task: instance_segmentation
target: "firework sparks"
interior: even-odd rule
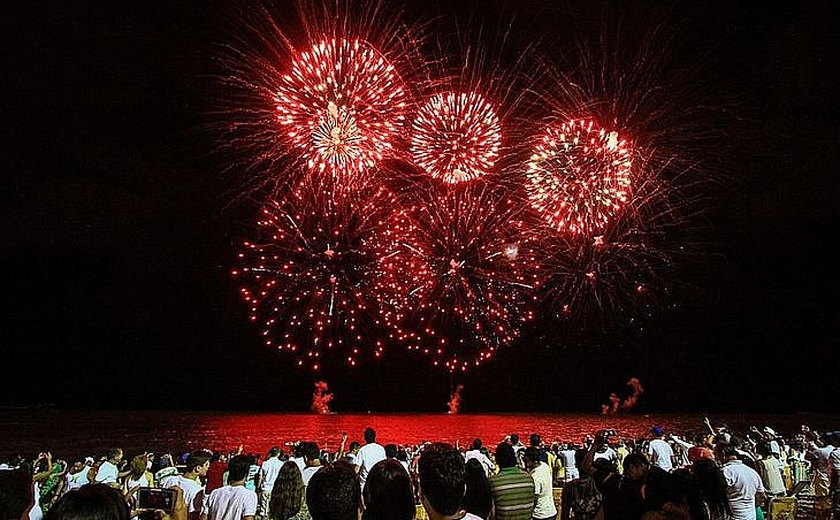
[[[401,319],[390,324],[397,328],[397,338],[407,343],[409,350],[416,350],[432,357],[434,366],[444,366],[450,370],[465,370],[491,358],[499,347],[507,345],[518,336],[521,325],[534,317],[531,307],[534,300],[533,291],[537,283],[536,264],[532,250],[532,238],[526,224],[519,219],[520,207],[499,190],[471,185],[454,191],[434,192],[416,204],[411,214],[416,224],[410,247],[405,247],[403,253],[426,266],[422,273],[412,276],[415,287],[409,291],[408,308]]]
[[[411,149],[414,161],[431,176],[447,183],[454,184],[474,179],[490,172],[498,159],[501,142],[501,129],[499,119],[492,105],[476,92],[461,93],[447,92],[432,96],[419,111],[412,124]]]
[[[402,81],[392,64],[366,41],[335,38],[317,43],[307,51],[299,54],[293,62],[289,73],[281,77],[274,99],[278,121],[292,145],[302,151],[310,169],[327,170],[346,177],[372,167],[390,151],[399,126],[403,123],[407,97]]]
[[[257,240],[246,242],[240,257],[243,268],[233,273],[243,281],[242,295],[250,308],[250,319],[259,324],[265,344],[297,354],[299,364],[318,369],[322,364],[322,354],[343,359],[350,365],[355,365],[362,354],[381,355],[384,346],[377,334],[379,322],[377,297],[389,289],[388,284],[400,278],[385,273],[395,268],[391,259],[400,249],[399,235],[407,232],[397,224],[393,224],[395,205],[394,197],[382,187],[367,186],[363,189],[343,190],[304,182],[282,201],[270,203],[263,208]]]
[[[536,144],[527,166],[528,190],[533,205],[556,230],[590,236],[600,233],[621,208],[626,204],[630,195],[632,158],[626,140],[619,139],[617,132],[610,132],[585,120],[572,120],[548,127]]]

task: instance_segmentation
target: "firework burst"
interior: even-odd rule
[[[359,189],[346,190],[314,183],[302,183],[283,200],[269,203],[263,209],[256,240],[246,241],[240,257],[242,267],[233,273],[242,283],[241,295],[249,306],[251,320],[259,325],[265,344],[297,354],[299,364],[318,369],[326,357],[342,359],[353,366],[361,355],[381,356],[384,346],[379,335],[379,298],[393,290],[389,285],[401,279],[387,272],[396,268],[392,259],[401,249],[399,238],[411,230],[403,229],[394,198],[385,188],[369,185]]]
[[[445,92],[431,97],[420,109],[412,125],[411,148],[414,162],[433,177],[452,184],[471,180],[489,173],[498,159],[501,142],[501,128],[499,119],[492,105],[476,92],[459,93]]]
[[[278,10],[257,9],[244,12],[230,41],[219,55],[221,89],[220,112],[226,122],[221,144],[230,154],[237,172],[250,186],[245,193],[266,188],[287,190],[305,176],[324,173],[345,183],[358,182],[382,159],[393,155],[404,128],[410,96],[405,84],[412,83],[416,64],[421,62],[416,44],[422,39],[421,30],[403,24],[401,13],[387,8],[377,0],[322,2],[297,0]]]
[[[533,238],[521,217],[521,205],[509,199],[503,191],[473,184],[453,190],[439,190],[432,188],[411,208],[411,216],[415,224],[410,241],[405,242],[403,253],[425,267],[423,271],[410,277],[414,286],[409,292],[408,308],[392,326],[396,328],[396,338],[407,344],[408,348],[431,356],[434,366],[444,366],[450,370],[465,370],[491,358],[497,349],[512,342],[518,335],[522,325],[533,318],[532,308],[537,280],[536,264],[533,252]]]
[[[631,186],[631,153],[625,140],[620,139],[617,132],[609,132],[594,125],[592,121],[575,120],[549,126],[537,142],[527,166],[527,175],[530,182],[526,185],[533,204],[555,230],[590,236],[601,232],[628,200]]]
[[[299,54],[292,63],[290,72],[280,77],[273,100],[277,113],[277,121],[290,143],[302,153],[310,169],[327,170],[345,178],[370,168],[391,151],[399,126],[403,123],[407,97],[403,83],[393,66],[381,53],[364,40],[333,39],[319,42],[306,51]]]

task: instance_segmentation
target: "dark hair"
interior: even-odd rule
[[[723,513],[731,513],[729,502],[727,496],[727,483],[722,471],[717,465],[715,461],[705,458],[701,458],[694,461],[691,468],[694,486],[702,500],[707,504],[710,511],[714,518],[729,517]]]
[[[315,460],[319,459],[321,454],[318,445],[314,442],[304,442],[301,450],[304,458],[308,460]]]
[[[211,459],[211,454],[205,451],[197,451],[189,454],[185,463],[187,472],[195,471],[195,468],[202,466]]]
[[[511,434],[510,437],[511,444],[515,444],[514,445],[519,443],[519,438],[518,434]]]
[[[247,477],[251,464],[251,458],[244,455],[237,455],[230,459],[228,463],[228,482],[240,481],[245,479]]]
[[[532,433],[530,436],[530,445],[536,447],[541,443],[541,439],[540,435],[536,433]]]
[[[482,465],[477,459],[473,458],[466,462],[465,474],[466,490],[462,503],[462,508],[468,512],[484,519],[488,518],[492,505],[492,496],[488,480]]]
[[[526,458],[533,462],[540,462],[540,456],[539,449],[533,446],[529,446],[523,450],[522,456]]]
[[[375,430],[371,427],[367,427],[364,432],[364,437],[366,445],[367,444],[374,443],[376,440],[376,434]]]
[[[400,462],[393,459],[385,459],[375,464],[367,476],[363,492],[365,508],[363,515],[363,520],[413,520],[416,511],[410,477]]]
[[[267,458],[273,458],[278,456],[281,452],[280,448],[276,446],[272,446],[274,447],[271,447],[268,453]]]
[[[280,469],[272,489],[269,508],[270,516],[273,520],[286,520],[296,515],[300,510],[302,504],[304,493],[304,486],[301,473],[296,463],[292,462],[283,464]]]
[[[623,465],[625,472],[628,467],[633,466],[650,466],[650,462],[644,454],[638,452],[634,452],[629,454],[625,457],[623,461]]]
[[[121,492],[104,484],[87,484],[74,491],[66,494],[54,505],[44,517],[44,520],[129,520],[130,516],[129,508]]]
[[[0,471],[0,518],[6,519],[13,518],[17,519],[22,517],[28,506],[33,503],[34,499],[32,481],[30,474],[22,470],[8,470],[6,471]]]
[[[118,454],[122,454],[123,452],[121,448],[113,448],[108,451],[107,456],[108,459],[112,459],[116,457]]]
[[[386,444],[384,447],[386,458],[395,458],[397,454],[397,446],[394,444]]]
[[[649,505],[649,510],[657,510],[662,508],[666,502],[672,502],[679,503],[681,498],[676,478],[670,473],[657,467],[652,467],[648,472],[645,478],[645,488],[646,494],[645,498]]]
[[[418,470],[421,492],[432,508],[441,515],[453,515],[458,511],[465,492],[465,463],[464,458],[457,449],[448,444],[442,443],[433,443],[426,447],[421,454],[418,463]]]
[[[312,475],[306,490],[306,500],[309,512],[313,520],[357,520],[361,496],[359,481],[355,471],[349,464],[340,461],[324,467]]]
[[[482,443],[481,439],[477,438],[475,438],[472,443],[472,450],[478,450],[482,447]]]
[[[500,468],[516,467],[517,465],[516,455],[513,446],[505,442],[502,442],[497,445],[495,452],[495,456],[496,462]]]
[[[715,447],[716,453],[723,459],[734,456],[738,456],[738,452],[734,444],[723,442],[719,442]]]
[[[352,451],[361,447],[360,443],[356,441],[352,441],[349,446],[349,450]]]

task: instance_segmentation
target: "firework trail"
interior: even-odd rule
[[[312,396],[311,411],[317,414],[328,414],[332,412],[329,405],[332,401],[334,396],[332,393],[328,393],[328,384],[323,381],[317,381],[315,384],[315,389]]]
[[[379,303],[377,296],[391,291],[386,285],[397,278],[386,273],[397,267],[388,259],[402,250],[402,236],[413,232],[402,227],[395,198],[382,186],[368,185],[361,189],[338,189],[334,184],[301,183],[286,198],[268,203],[263,209],[257,237],[244,243],[244,251],[239,255],[242,267],[233,273],[242,283],[241,294],[250,307],[250,320],[259,324],[266,345],[295,353],[301,366],[306,364],[317,370],[321,365],[322,353],[345,360],[351,367],[363,353],[380,356],[384,347],[379,335]]]

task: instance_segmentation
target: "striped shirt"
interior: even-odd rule
[[[516,467],[502,468],[499,473],[490,477],[489,482],[495,508],[495,517],[499,520],[531,520],[535,504],[535,483],[530,474]]]

